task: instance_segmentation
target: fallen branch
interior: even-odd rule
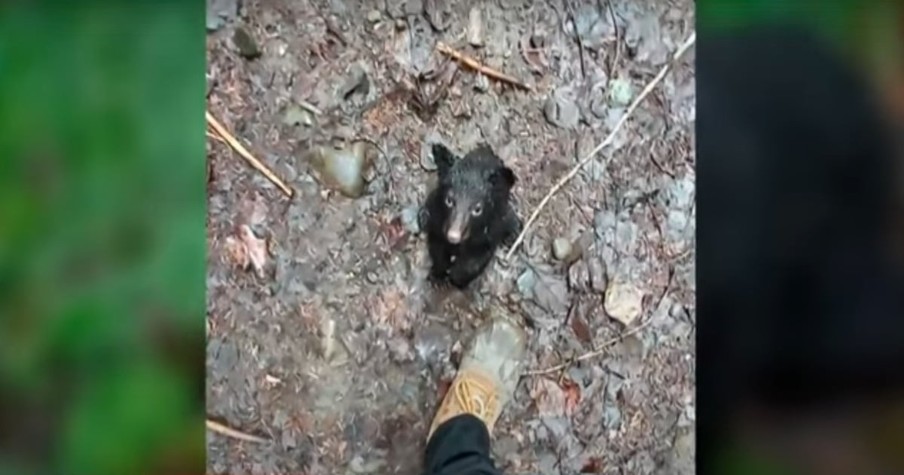
[[[476,60],[460,52],[455,50],[442,42],[438,42],[436,47],[438,51],[454,59],[468,67],[481,73],[492,79],[508,83],[527,91],[532,91],[531,87],[517,79],[482,64]]]
[[[267,439],[252,435],[233,429],[214,421],[207,419],[206,424],[207,429],[224,436],[249,442],[260,443],[264,443],[268,442]]]
[[[233,136],[213,117],[211,113],[206,111],[206,119],[208,123],[218,135],[225,139],[228,144],[255,168],[263,174],[286,194],[291,198],[295,192],[270,170],[267,166],[251,155],[245,147]]]
[[[681,56],[695,43],[696,36],[695,32],[677,49],[672,58],[646,86],[630,105],[610,132],[606,138],[554,185],[536,207],[525,224],[521,232],[508,251],[505,258],[510,259],[539,215],[554,195],[558,192],[598,153],[605,147],[610,145],[616,135],[639,105],[662,80]]]

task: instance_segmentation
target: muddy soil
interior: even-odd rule
[[[420,469],[424,438],[440,395],[454,374],[460,350],[491,305],[522,315],[530,333],[528,370],[494,433],[494,454],[505,473],[691,474],[694,466],[695,289],[694,284],[694,74],[692,49],[642,104],[613,142],[553,197],[510,260],[501,255],[468,292],[437,289],[428,284],[425,244],[414,217],[434,178],[427,145],[439,140],[461,154],[484,141],[516,172],[515,204],[525,221],[553,184],[604,138],[636,96],[694,29],[693,2],[614,0],[610,2],[270,0],[262,1],[211,0],[208,22],[208,111],[295,192],[291,198],[216,137],[208,138],[208,413],[210,418],[269,441],[265,443],[246,442],[209,432],[208,472],[217,474],[350,473],[417,474]],[[366,145],[363,190],[354,198],[335,190],[311,159],[312,149],[347,146],[356,140]],[[434,50],[438,41],[531,86],[528,92],[458,66]],[[553,241],[572,249],[564,263],[553,256]],[[537,375],[593,351],[598,355]]]

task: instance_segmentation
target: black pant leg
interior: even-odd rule
[[[445,422],[438,427],[428,442],[425,459],[425,475],[502,475],[502,472],[496,469],[490,455],[490,438],[486,425],[478,418],[469,414],[464,414],[455,417]]]

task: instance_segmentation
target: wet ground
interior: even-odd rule
[[[415,215],[434,178],[427,144],[439,140],[461,154],[481,142],[489,143],[516,174],[515,203],[525,221],[553,184],[606,136],[627,106],[694,29],[693,3],[640,1],[585,2],[291,1],[243,2],[212,0],[208,22],[208,111],[295,192],[290,198],[216,136],[208,139],[208,417],[269,441],[255,444],[209,432],[209,473],[417,474],[427,430],[439,397],[454,373],[460,349],[491,305],[523,316],[530,329],[529,369],[496,428],[493,451],[505,473],[691,474],[694,462],[694,78],[692,49],[645,100],[613,142],[552,198],[511,259],[500,257],[469,292],[438,291],[425,282],[428,260]],[[339,192],[310,151],[336,148],[359,154],[364,185],[356,192]],[[434,49],[439,41],[532,87],[526,91],[456,66]]]

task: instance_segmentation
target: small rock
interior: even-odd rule
[[[351,95],[355,93],[361,93],[363,96],[368,94],[370,85],[366,70],[364,68],[361,64],[357,63],[350,68],[348,77],[341,87],[339,88],[338,95],[342,100],[348,100]]]
[[[420,164],[423,169],[431,172],[436,170],[437,168],[432,152],[432,145],[439,143],[443,143],[443,139],[436,130],[432,130],[426,134],[422,142],[420,158]]]
[[[379,458],[367,461],[359,455],[356,455],[349,463],[349,470],[354,473],[359,474],[367,474],[378,473],[386,464],[385,460],[379,459]]]
[[[623,107],[628,105],[633,98],[633,88],[629,80],[620,78],[612,80],[609,85],[609,97],[614,105]]]
[[[589,260],[588,265],[588,269],[590,284],[592,290],[601,294],[605,292],[607,285],[607,278],[605,264],[601,258],[594,258]]]
[[[418,234],[420,231],[419,215],[420,209],[417,205],[413,205],[402,210],[401,215],[401,221],[404,229],[411,234]]]
[[[563,261],[567,260],[573,252],[573,245],[571,241],[567,239],[563,238],[557,238],[553,241],[552,248],[553,255],[556,260]]]
[[[675,319],[680,319],[686,314],[684,305],[680,304],[682,303],[675,302],[670,308],[669,312],[669,316]]]
[[[293,104],[286,108],[284,115],[283,122],[285,125],[294,126],[303,125],[307,127],[314,125],[314,115],[309,111],[297,105]]]
[[[580,111],[573,99],[560,92],[555,92],[550,94],[544,106],[544,114],[547,120],[554,126],[568,129],[577,126],[580,118]]]
[[[483,27],[482,14],[480,8],[475,6],[470,9],[468,20],[469,18],[467,38],[470,44],[475,47],[479,47],[483,46]]]
[[[392,360],[401,363],[413,361],[414,355],[411,345],[407,339],[401,336],[396,336],[388,341],[387,344],[389,350],[390,356]]]
[[[232,20],[239,13],[238,0],[207,0],[206,17],[206,26],[208,31],[215,31],[222,27],[227,22]]]
[[[568,285],[574,290],[578,292],[584,292],[588,289],[588,285],[590,282],[590,276],[588,266],[585,261],[578,261],[569,267],[568,272]]]
[[[574,13],[573,17],[575,22],[574,27],[585,48],[595,49],[600,47],[615,37],[615,27],[610,22],[609,16],[605,14],[605,10],[598,9],[596,5],[590,4],[585,4]],[[570,27],[568,32],[569,36],[573,36],[574,32]]]
[[[369,157],[367,144],[363,142],[356,142],[350,147],[339,149],[324,147],[317,147],[309,156],[310,163],[320,176],[320,180],[326,185],[339,190],[342,194],[351,198],[357,198],[363,195],[365,184],[364,176],[372,162]]]
[[[328,318],[321,322],[321,347],[322,355],[325,360],[330,360],[335,353],[337,343],[336,338],[336,325],[335,320]]]
[[[382,18],[382,15],[380,11],[375,9],[376,10],[371,10],[367,15],[367,20],[371,23],[375,23],[379,22]]]
[[[242,26],[238,26],[235,30],[233,38],[233,41],[238,50],[239,54],[246,59],[251,60],[255,59],[261,56],[260,48],[249,32]]]
[[[626,325],[630,325],[640,314],[642,310],[643,293],[639,289],[628,283],[620,282],[611,282],[606,290],[604,301],[604,308],[608,315]]]
[[[485,75],[481,74],[477,74],[474,83],[474,88],[481,92],[485,92],[489,90],[490,84],[489,79]]]
[[[534,286],[536,282],[536,274],[530,269],[526,269],[518,278],[516,282],[517,287],[520,293],[526,297],[530,296]]]

